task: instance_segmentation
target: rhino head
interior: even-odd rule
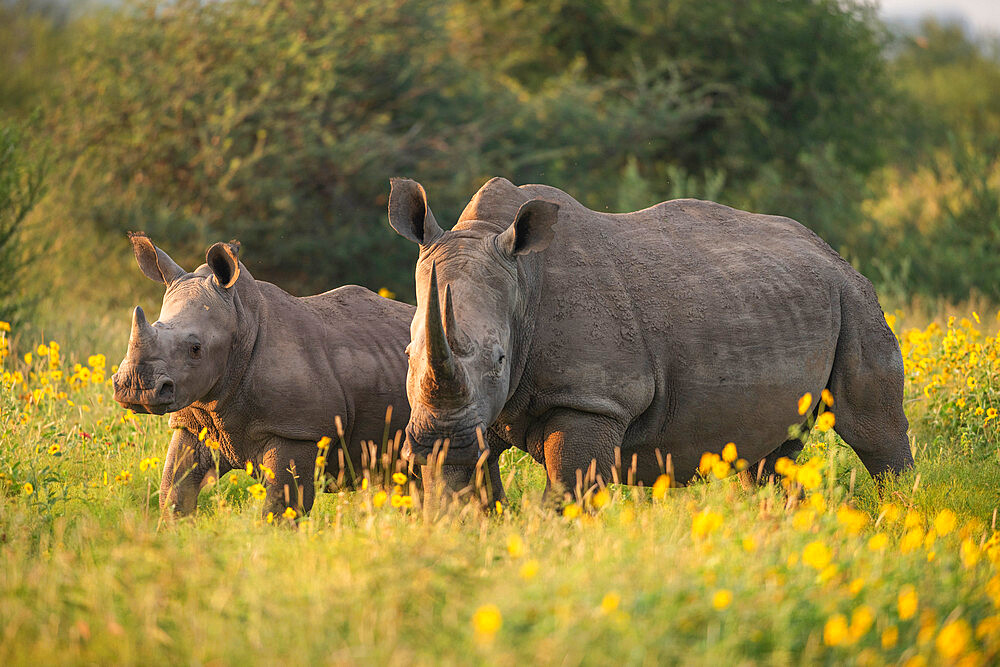
[[[143,234],[135,233],[130,238],[139,268],[149,278],[166,286],[159,321],[149,324],[140,306],[134,309],[127,352],[112,380],[115,401],[136,412],[160,414],[177,411],[209,396],[224,374],[237,330],[237,309],[234,303],[234,287],[240,275],[237,243],[216,243],[207,250],[206,264],[193,273],[186,272]]]
[[[518,257],[544,250],[551,241],[559,205],[538,199],[524,203],[508,226],[471,222],[446,232],[439,227],[429,207],[424,189],[415,181],[394,178],[389,200],[389,223],[399,234],[421,246],[416,269],[417,310],[411,325],[411,341],[406,350],[408,358],[407,393],[411,408],[404,451],[420,462],[447,440],[447,464],[473,465],[479,457],[477,430],[484,432],[495,421],[511,394],[512,373],[523,367],[515,325],[524,307],[524,286],[519,283]]]

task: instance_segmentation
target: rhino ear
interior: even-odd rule
[[[546,249],[554,236],[553,225],[558,221],[559,204],[539,199],[534,199],[523,204],[519,209],[512,224],[502,233],[498,237],[497,242],[500,249],[510,257],[535,252],[540,252]]]
[[[206,253],[206,263],[213,272],[216,283],[224,289],[228,289],[234,285],[238,278],[240,273],[238,254],[240,246],[238,242],[223,243],[219,242],[211,246]]]
[[[388,208],[390,225],[402,236],[421,245],[429,245],[444,233],[437,223],[429,206],[424,188],[415,181],[403,178],[392,178]]]
[[[128,236],[133,248],[136,259],[140,269],[147,277],[156,282],[161,282],[168,286],[179,277],[188,273],[178,265],[163,251],[155,246],[144,232],[129,232]]]

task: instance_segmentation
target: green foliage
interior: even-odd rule
[[[892,63],[893,72],[907,100],[900,107],[900,134],[904,140],[894,158],[895,165],[870,183],[875,194],[864,207],[873,225],[857,225],[853,247],[864,263],[909,294],[918,293],[964,299],[974,290],[995,300],[1000,298],[1000,141],[1000,53],[995,44],[975,42],[958,27],[926,22],[917,33],[901,39]]]
[[[593,208],[644,207],[669,196],[708,195],[738,205],[792,215],[834,236],[859,201],[856,183],[883,158],[876,147],[887,103],[880,32],[862,7],[828,0],[774,3],[678,2],[666,8],[606,0],[555,3],[307,0],[154,3],[150,0],[81,20],[51,107],[50,124],[70,194],[59,214],[116,236],[126,229],[145,229],[193,266],[209,241],[239,236],[251,270],[300,292],[352,281],[410,296],[412,249],[386,229],[387,177],[406,174],[423,182],[442,221],[453,220],[475,190],[492,175],[560,186]],[[619,187],[623,173],[633,184]]]
[[[43,194],[48,162],[43,158],[33,158],[26,155],[26,141],[21,127],[14,125],[0,126],[0,286],[0,320],[17,322],[22,319],[29,304],[25,297],[24,289],[27,281],[25,270],[33,256],[32,252],[24,247],[22,227],[28,214]]]
[[[59,57],[66,43],[64,28],[68,19],[66,9],[45,0],[0,0],[0,73],[0,120],[9,119],[26,120],[41,102],[44,96],[52,85],[59,65]]]

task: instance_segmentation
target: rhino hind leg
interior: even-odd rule
[[[869,302],[858,304],[845,304],[842,327],[828,386],[834,397],[835,430],[854,450],[874,479],[888,472],[897,474],[913,466],[913,459],[907,434],[908,422],[902,407],[904,376],[902,359],[896,339],[886,324],[879,307],[875,313],[860,312],[850,306],[869,306],[865,310],[874,310]]]

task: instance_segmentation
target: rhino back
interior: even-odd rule
[[[413,307],[377,296],[360,286],[346,286],[315,296],[295,298],[272,284],[259,281],[260,298],[255,310],[261,330],[246,368],[239,397],[218,409],[221,426],[237,442],[236,458],[252,457],[272,438],[314,442],[324,435],[336,436],[335,415],[343,419],[352,451],[358,449],[360,440],[382,440],[387,405],[393,407],[392,432],[406,424],[409,414],[405,391],[406,362],[403,350],[407,343]]]

